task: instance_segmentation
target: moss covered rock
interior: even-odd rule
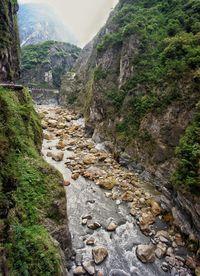
[[[0,222],[1,220],[0,234],[2,269],[9,271],[9,275],[65,275],[65,269],[70,256],[71,242],[67,224],[66,202],[62,176],[45,162],[40,155],[40,151],[42,140],[42,131],[39,118],[33,107],[31,99],[26,90],[18,93],[0,88],[0,179]]]

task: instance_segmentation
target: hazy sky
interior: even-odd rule
[[[109,14],[118,1],[119,0],[18,0],[19,3],[47,3],[53,5],[54,8],[64,20],[66,24],[70,30],[76,37],[80,43],[80,46],[84,46],[88,42],[90,41],[103,25],[108,17]]]

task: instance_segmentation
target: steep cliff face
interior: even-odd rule
[[[186,130],[193,120],[194,114],[198,113],[197,104],[200,98],[199,89],[199,39],[200,35],[199,16],[200,7],[199,2],[194,0],[188,1],[149,1],[144,0],[138,1],[121,0],[105,26],[96,37],[93,42],[84,49],[74,69],[76,73],[66,76],[63,81],[61,96],[64,101],[77,107],[86,115],[88,129],[93,135],[94,139],[101,141],[105,140],[112,141],[109,145],[120,162],[142,173],[145,178],[154,180],[161,189],[168,187],[172,173],[175,169],[179,157],[175,155],[175,150]],[[199,183],[199,152],[196,148],[197,166],[190,169],[195,175],[195,183]],[[192,192],[192,181],[189,185],[179,185],[181,192]],[[199,216],[195,210],[195,221],[200,221]],[[198,196],[195,200],[193,195],[191,201],[198,201]],[[197,222],[196,228],[200,227]],[[176,191],[173,197],[176,198]]]
[[[17,80],[19,77],[19,47],[18,30],[16,20],[16,14],[18,10],[18,5],[16,0],[1,0],[0,3],[1,8],[0,9],[0,81],[8,81]]]
[[[10,91],[0,88],[0,168],[0,249],[0,270],[3,275],[66,275],[66,269],[71,253],[71,240],[68,228],[65,193],[63,185],[63,179],[60,174],[46,163],[40,155],[40,151],[42,139],[42,130],[40,124],[40,120],[33,107],[31,99],[27,91],[19,91],[21,92]]]
[[[0,275],[66,275],[66,271],[71,252],[71,239],[68,228],[65,191],[63,185],[63,177],[45,162],[40,153],[42,138],[42,130],[39,118],[34,109],[30,96],[26,90],[12,91],[0,87]],[[0,0],[0,82],[9,81],[15,81],[19,76],[19,61],[18,48],[19,44],[17,31],[16,14],[18,6],[16,1]]]
[[[74,45],[66,43],[53,41],[48,41],[43,43],[35,45],[26,46],[22,48],[21,71],[21,77],[20,82],[26,85],[42,88],[60,88],[61,79],[65,73],[71,69],[75,62],[80,52],[80,49]]]

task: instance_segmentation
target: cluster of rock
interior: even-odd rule
[[[111,154],[103,150],[99,150],[91,139],[88,139],[85,133],[84,125],[76,124],[80,116],[71,111],[58,107],[54,109],[54,114],[46,112],[41,112],[42,122],[42,126],[44,130],[44,139],[51,141],[55,138],[57,142],[56,146],[57,152],[53,151],[50,146],[46,155],[57,162],[64,161],[67,168],[71,170],[73,180],[77,180],[81,176],[93,181],[97,185],[105,190],[105,196],[115,201],[117,205],[127,203],[134,221],[137,224],[144,235],[150,237],[150,244],[142,244],[137,246],[136,250],[136,254],[139,260],[144,263],[150,263],[155,262],[156,258],[164,260],[162,266],[163,271],[170,272],[174,275],[191,275],[190,272],[195,271],[196,275],[200,275],[199,263],[194,254],[188,254],[185,248],[186,245],[183,238],[173,225],[167,226],[164,222],[162,228],[156,225],[169,215],[161,208],[159,201],[160,197],[149,185],[141,180],[138,175],[131,172],[119,165],[114,159]],[[74,275],[83,275],[86,273],[93,276],[95,272],[95,266],[103,262],[108,257],[108,250],[100,245],[96,246],[95,238],[91,237],[84,241],[88,246],[95,246],[92,251],[92,259],[74,268]],[[94,221],[91,215],[86,215],[81,217],[81,223],[83,227],[88,227],[89,229],[96,230],[103,227],[98,221]],[[105,230],[111,232],[116,230],[118,226],[114,221],[110,221]],[[64,150],[73,152],[71,156],[65,159]],[[191,235],[190,240],[190,244],[196,244],[196,238]],[[71,181],[65,181],[64,185],[69,186]],[[100,272],[99,276],[104,274]]]

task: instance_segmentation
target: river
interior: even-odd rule
[[[42,150],[43,155],[46,161],[62,173],[66,186],[67,203],[69,226],[72,237],[73,248],[76,253],[72,261],[72,267],[69,273],[70,276],[75,275],[73,272],[77,273],[76,268],[81,268],[83,264],[88,262],[93,261],[92,249],[99,246],[105,248],[108,253],[108,257],[99,265],[95,265],[95,275],[114,276],[149,276],[176,275],[187,276],[192,275],[189,269],[184,267],[182,258],[186,258],[187,253],[182,245],[173,247],[170,238],[166,243],[167,245],[163,258],[155,258],[155,262],[144,264],[136,257],[136,246],[143,244],[149,244],[151,241],[156,244],[155,233],[163,229],[171,233],[169,228],[162,218],[162,214],[157,215],[153,224],[152,232],[145,236],[141,231],[139,226],[140,218],[143,213],[151,211],[150,207],[147,207],[150,198],[159,199],[159,195],[150,184],[144,182],[137,176],[120,166],[102,146],[93,142],[85,133],[84,126],[84,120],[81,119],[72,112],[58,107],[48,106],[40,106],[36,109],[43,117],[44,138]],[[118,183],[111,189],[103,189],[100,183],[113,176]],[[133,201],[122,197],[127,191],[135,195]],[[108,231],[108,225],[113,222],[117,228],[113,231]],[[136,211],[136,216],[130,215],[130,209],[134,207]],[[173,256],[175,262],[172,265],[168,259]],[[63,155],[58,162],[56,155]],[[166,253],[169,248],[171,248],[171,255]],[[174,258],[179,253],[180,259]],[[93,242],[88,245],[88,240]],[[164,258],[168,256],[167,260]]]

